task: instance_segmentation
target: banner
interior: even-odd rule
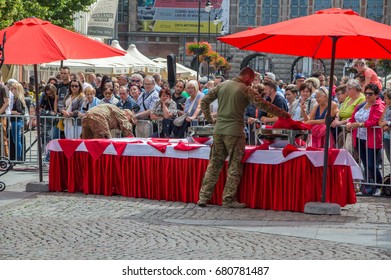
[[[90,20],[89,19],[88,24],[87,35],[96,37],[109,38],[114,38],[115,21],[117,12],[118,4],[118,0],[98,0],[95,7],[93,9]]]
[[[200,33],[220,33],[223,28],[228,34],[229,18],[229,0],[212,0],[210,1],[213,7],[209,14],[205,10],[205,6],[208,0],[138,0],[138,12],[137,17],[139,26],[138,27],[139,31],[146,32],[188,33],[198,33],[198,17],[200,14]],[[214,23],[215,18],[219,19],[216,26]]]

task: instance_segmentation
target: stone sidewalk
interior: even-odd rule
[[[38,180],[37,171],[12,171],[1,178],[8,186],[0,195],[0,259],[281,259],[362,259],[367,260],[382,259],[391,260],[391,199],[386,197],[377,198],[369,197],[358,198],[358,203],[343,208],[341,215],[333,216],[253,209],[227,209],[216,206],[201,208],[191,203],[172,202],[127,198],[116,196],[109,197],[92,195],[61,193],[24,193],[26,183]],[[47,173],[43,179],[47,180]]]

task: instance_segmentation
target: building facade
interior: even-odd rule
[[[125,49],[131,44],[135,44],[142,53],[149,57],[165,57],[169,54],[175,54],[179,62],[189,67],[194,57],[186,55],[185,46],[187,42],[209,41],[215,50],[225,57],[232,65],[229,75],[233,76],[237,74],[242,66],[248,65],[260,72],[273,71],[280,80],[291,81],[292,73],[302,72],[307,75],[319,70],[329,70],[329,61],[321,61],[304,58],[241,51],[235,48],[215,41],[218,36],[238,32],[253,27],[261,26],[311,14],[319,10],[334,7],[353,10],[360,15],[390,25],[391,0],[211,0],[212,8],[211,12],[207,13],[203,9],[209,0],[119,0],[117,22],[117,39]],[[342,76],[344,67],[346,61],[337,61],[336,76]],[[215,25],[216,19],[221,21]],[[198,19],[201,24],[196,24]],[[220,19],[224,18],[224,22]]]

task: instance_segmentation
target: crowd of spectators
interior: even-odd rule
[[[79,138],[81,131],[81,121],[86,112],[101,104],[114,104],[121,110],[130,109],[135,115],[138,121],[133,127],[133,134],[137,137],[167,137],[184,138],[190,125],[195,124],[202,120],[201,99],[212,89],[225,81],[224,77],[216,76],[205,81],[189,80],[177,80],[171,88],[159,74],[149,75],[141,72],[115,77],[97,74],[71,73],[69,67],[62,67],[58,76],[49,78],[47,82],[43,81],[38,105],[42,115],[52,117],[49,121],[45,121],[45,141],[58,138]],[[390,160],[390,142],[391,116],[390,109],[391,91],[382,91],[382,85],[375,71],[368,67],[364,59],[357,59],[352,62],[357,74],[353,80],[343,76],[339,82],[336,76],[330,77],[321,72],[314,73],[309,77],[297,72],[292,83],[284,83],[271,72],[262,74],[256,72],[253,87],[264,99],[290,113],[293,120],[301,121],[312,126],[312,145],[316,147],[324,147],[326,131],[326,114],[330,110],[331,120],[330,147],[345,148],[352,154],[356,161],[364,163],[365,169],[365,176],[368,181],[381,182],[382,177],[379,171],[379,151],[384,147],[388,160]],[[9,80],[5,86],[1,85],[0,113],[12,115],[29,115],[28,103],[29,96],[27,86],[14,80]],[[263,125],[273,125],[277,117],[259,110],[252,104],[245,109],[244,120],[248,144],[254,145],[259,144],[260,140],[255,132]],[[2,117],[4,133],[7,125],[12,126],[11,138],[19,148],[23,123],[16,119],[7,124],[6,118]],[[173,120],[186,114],[185,121],[179,126],[175,126]],[[211,103],[211,114],[218,114],[218,103]],[[368,188],[365,193],[379,195],[379,188]],[[3,138],[2,154],[8,154],[6,137]],[[59,126],[55,116],[62,116],[64,126]],[[333,78],[333,89],[329,89],[329,78]],[[330,94],[332,99],[331,108],[327,108]],[[19,152],[15,157],[21,160],[22,156]]]

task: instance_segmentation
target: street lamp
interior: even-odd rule
[[[211,18],[210,20],[211,11],[213,7],[210,1],[208,0],[205,7],[205,10],[208,14],[208,43],[210,43],[210,24]]]
[[[223,21],[219,18],[219,14],[216,14],[214,19],[213,22],[216,28],[216,32],[215,30],[216,36],[216,51],[218,51],[218,39],[217,41],[218,33],[218,28],[219,24]]]
[[[198,26],[197,43],[197,44],[199,48],[200,39],[200,35],[201,17],[201,1],[203,0],[199,0],[198,3]],[[199,78],[199,59],[200,51],[202,51],[198,48],[197,52],[196,50],[197,68],[197,81]],[[209,13],[213,7],[210,2],[209,0],[208,0],[205,7],[205,11]]]

